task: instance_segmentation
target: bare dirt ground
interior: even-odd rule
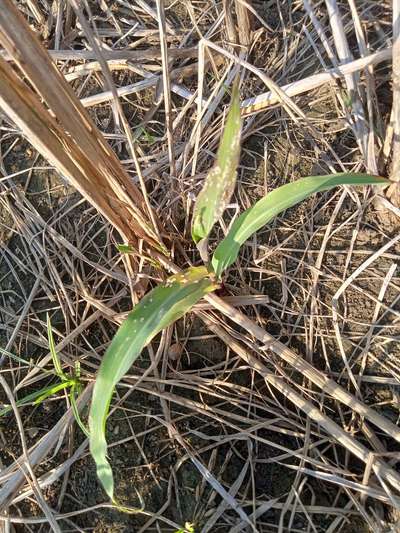
[[[62,531],[129,532],[342,532],[346,533],[399,531],[400,494],[374,471],[374,459],[381,458],[398,473],[399,440],[328,394],[241,328],[212,311],[210,317],[256,356],[267,368],[369,451],[367,464],[268,381],[192,313],[167,330],[144,351],[117,389],[108,426],[109,454],[116,476],[117,497],[124,506],[143,507],[142,513],[124,514],[112,508],[98,482],[85,437],[70,415],[68,395],[60,391],[38,404],[18,408],[24,432],[18,428],[14,411],[0,417],[0,505],[3,531],[52,531],[47,512],[55,516]],[[240,310],[305,360],[397,426],[399,419],[400,336],[398,210],[389,202],[382,206],[371,191],[342,188],[318,195],[279,216],[244,246],[239,260],[229,273],[219,295],[242,297]],[[54,382],[45,322],[49,313],[64,372],[72,372],[79,360],[83,388],[91,384],[119,320],[158,278],[151,265],[142,264],[136,273],[125,255],[118,252],[119,234],[29,143],[5,114],[0,117],[0,322],[1,374],[17,400]],[[391,173],[391,61],[382,61],[367,71],[357,70],[357,93],[349,97],[346,77],[331,81],[292,98],[303,117],[279,103],[257,111],[249,108],[244,120],[242,153],[235,196],[211,242],[215,246],[234,216],[275,187],[308,175],[366,170],[386,176]],[[162,63],[159,57],[110,63],[116,88],[131,87],[119,98],[135,137],[149,198],[169,238],[176,264],[200,263],[189,234],[192,203],[214,158],[229,97],[225,76],[232,80],[233,64],[214,51],[203,73],[204,91],[210,110],[196,143],[192,134],[197,124],[198,56],[171,59],[168,67],[179,94],[171,92],[175,175],[171,175],[162,85]],[[166,1],[166,41],[171,49],[197,47],[202,37],[242,57],[282,87],[342,63],[334,27],[328,18],[328,2],[251,1],[250,46],[232,46],[229,20],[231,14],[234,30],[243,30],[232,2]],[[135,182],[139,181],[122,132],[114,120],[113,107],[101,70],[89,59],[82,61],[76,51],[88,49],[88,42],[68,2],[20,1],[18,6],[48,50],[69,51],[68,58],[56,62]],[[105,50],[158,50],[160,41],[155,2],[90,1],[91,21]],[[390,2],[337,2],[343,30],[353,59],[388,48],[392,38]],[[33,473],[14,486],[20,454],[46,441],[55,427],[60,428]],[[257,96],[270,88],[253,72],[242,68],[241,100]],[[367,152],[363,152],[353,112],[356,101],[361,102],[369,134]],[[151,76],[159,76],[151,86],[131,88]],[[221,497],[220,486],[231,495],[231,506]],[[1,388],[0,401],[8,406],[6,391]],[[86,406],[81,419],[87,423]]]

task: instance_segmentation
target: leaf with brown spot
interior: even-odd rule
[[[228,115],[221,142],[218,150],[216,162],[208,174],[202,190],[199,194],[194,209],[192,224],[192,238],[196,244],[208,237],[214,224],[221,216],[230,200],[235,186],[237,169],[240,153],[241,122],[238,81],[236,81],[233,90],[230,109]]]
[[[206,294],[216,289],[217,285],[210,277],[206,267],[193,267],[171,277],[162,285],[155,288],[144,297],[128,316],[118,330],[104,356],[95,382],[89,417],[90,435],[90,450],[96,464],[97,474],[108,496],[114,502],[114,485],[112,469],[107,457],[106,421],[114,389],[120,379],[124,376],[143,349],[154,337],[158,333],[181,317]]]

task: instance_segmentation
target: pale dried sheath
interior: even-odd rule
[[[392,85],[393,93],[393,161],[392,174],[391,176],[394,181],[400,181],[400,0],[393,0],[393,61],[392,70],[393,87]]]
[[[173,139],[173,127],[172,112],[171,93],[169,69],[168,56],[168,51],[166,37],[166,23],[164,5],[164,0],[156,0],[161,49],[162,63],[163,93],[165,112],[165,118],[168,147],[168,153],[170,168],[170,172],[171,176],[175,176],[176,172],[175,165],[175,159]]]
[[[349,95],[352,114],[352,118],[354,122],[353,128],[358,144],[366,162],[367,161],[368,147],[368,128],[365,120],[364,111],[359,97],[357,85],[359,80],[358,73],[345,74],[345,81]],[[338,57],[342,64],[348,63],[352,61],[352,57],[344,29],[341,15],[336,0],[326,0],[326,4],[333,37]]]
[[[375,65],[387,60],[390,60],[392,56],[392,48],[387,48],[380,51],[349,63],[333,68],[321,73],[310,76],[301,80],[290,83],[281,88],[287,95],[291,97],[308,92],[334,80],[341,77],[363,69],[371,65]],[[272,91],[268,91],[257,96],[244,100],[241,105],[243,115],[247,115],[259,112],[267,108],[280,102],[280,100]]]
[[[368,122],[368,142],[367,165],[367,170],[372,173],[378,174],[378,170],[376,158],[374,115],[374,104],[376,104],[376,96],[373,71],[373,68],[371,67],[364,69],[366,96],[366,115]],[[355,1],[356,0],[348,0],[354,24],[355,32],[361,57],[365,57],[369,55],[368,48],[362,25]]]
[[[120,49],[114,50],[104,50],[103,55],[106,60],[128,60],[139,64],[147,60],[161,59],[161,52],[159,48],[154,47],[143,50]],[[93,50],[46,50],[54,61],[72,61],[97,60],[96,54]],[[193,58],[198,56],[198,47],[182,48],[183,49],[172,48],[168,51],[171,58]],[[0,55],[9,62],[14,60],[13,55],[5,51],[0,51]]]

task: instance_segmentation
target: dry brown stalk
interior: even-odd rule
[[[157,247],[159,243],[145,209],[143,196],[132,182],[116,156],[96,127],[72,90],[52,61],[49,55],[32,31],[11,0],[5,0],[0,13],[0,42],[14,59],[16,64],[36,90],[36,94],[22,79],[3,58],[0,58],[1,79],[0,84],[0,105],[43,156],[91,202],[118,230],[124,239],[134,243],[141,238],[151,245]],[[46,109],[41,100],[49,107],[51,115]]]
[[[393,126],[393,146],[391,179],[395,182],[386,193],[396,206],[399,204],[400,192],[399,193],[400,171],[400,84],[400,4],[399,0],[393,0],[393,67],[392,72],[393,94],[392,114]]]
[[[162,60],[162,66],[163,94],[165,114],[165,121],[167,133],[168,149],[168,153],[170,168],[170,173],[173,178],[176,174],[173,138],[173,123],[171,99],[171,89],[170,72],[168,56],[168,51],[166,37],[166,22],[164,1],[160,0],[156,0],[158,22],[159,26]]]
[[[224,19],[227,35],[228,40],[232,43],[237,43],[238,37],[234,21],[232,10],[232,4],[230,0],[223,0]]]
[[[251,42],[251,14],[246,4],[251,6],[251,0],[247,0],[247,3],[242,0],[235,0],[235,6],[238,25],[238,29],[239,43],[246,48],[250,46]]]

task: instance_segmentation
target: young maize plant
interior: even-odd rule
[[[111,501],[118,505],[114,497],[114,486],[112,469],[107,457],[106,422],[113,393],[116,385],[129,369],[144,348],[158,333],[188,312],[203,296],[216,289],[223,273],[237,259],[241,246],[256,232],[278,214],[314,194],[341,185],[388,185],[389,181],[377,175],[342,173],[324,176],[311,176],[283,186],[271,192],[248,209],[235,220],[226,236],[218,245],[210,261],[208,261],[207,241],[214,224],[220,219],[234,191],[240,148],[241,125],[238,84],[234,85],[230,109],[215,163],[207,177],[195,204],[192,223],[192,237],[198,248],[202,259],[206,262],[205,266],[189,268],[180,274],[170,277],[166,282],[150,291],[133,310],[118,330],[104,356],[95,382],[89,417],[90,439],[90,450],[96,464],[98,477]]]

